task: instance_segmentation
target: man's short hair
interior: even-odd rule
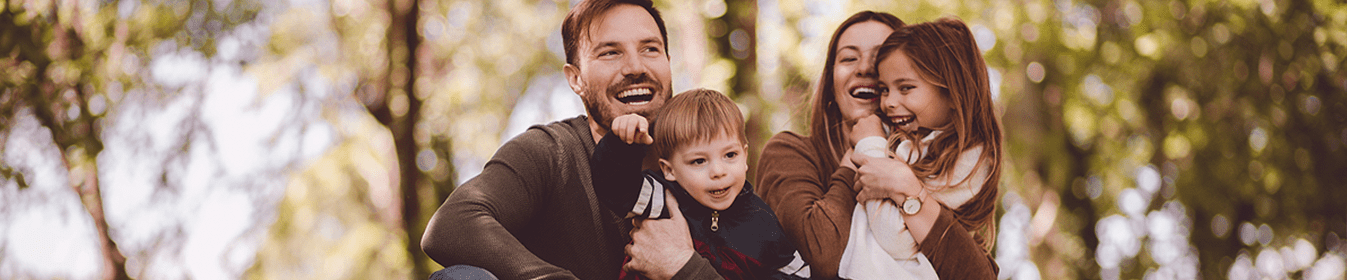
[[[588,39],[590,26],[597,17],[619,4],[629,4],[638,6],[644,9],[651,15],[658,27],[662,38],[666,56],[668,55],[668,40],[666,27],[659,12],[654,8],[652,0],[585,0],[575,5],[568,13],[562,24],[562,39],[567,63],[579,67],[577,53],[579,46],[579,39],[583,37]]]
[[[743,144],[747,143],[744,127],[744,117],[736,104],[727,96],[714,90],[700,88],[683,92],[674,96],[655,114],[651,131],[654,142],[652,149],[661,159],[669,159],[677,148],[687,145],[707,142],[720,135],[736,137]]]

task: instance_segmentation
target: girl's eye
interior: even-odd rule
[[[914,88],[916,87],[914,86],[906,85],[904,86],[900,86],[899,90],[903,92],[905,92],[909,91]]]

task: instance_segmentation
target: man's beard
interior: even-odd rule
[[[638,75],[627,75],[619,82],[610,86],[601,94],[592,94],[587,96],[587,98],[582,98],[586,111],[599,127],[611,132],[612,121],[618,116],[633,113],[640,115],[648,120],[652,117],[658,108],[647,108],[632,112],[615,112],[611,109],[613,104],[607,101],[613,93],[619,92],[632,85],[644,83],[654,85],[652,92],[653,96],[650,102],[654,102],[662,96],[666,96],[661,84],[643,73]],[[620,104],[620,101],[615,101]]]

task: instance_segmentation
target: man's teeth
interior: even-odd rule
[[[640,95],[647,95],[651,94],[651,90],[647,88],[638,88],[636,89],[632,89],[621,92],[617,97],[619,98],[623,98]]]

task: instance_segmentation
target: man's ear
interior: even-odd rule
[[[671,164],[668,160],[664,159],[659,159],[659,163],[660,167],[664,174],[665,179],[668,181],[677,181],[676,176],[671,168]]]
[[[570,87],[574,92],[582,97],[586,94],[582,91],[585,87],[584,82],[581,77],[579,67],[568,63],[563,66],[563,71],[567,81]]]

